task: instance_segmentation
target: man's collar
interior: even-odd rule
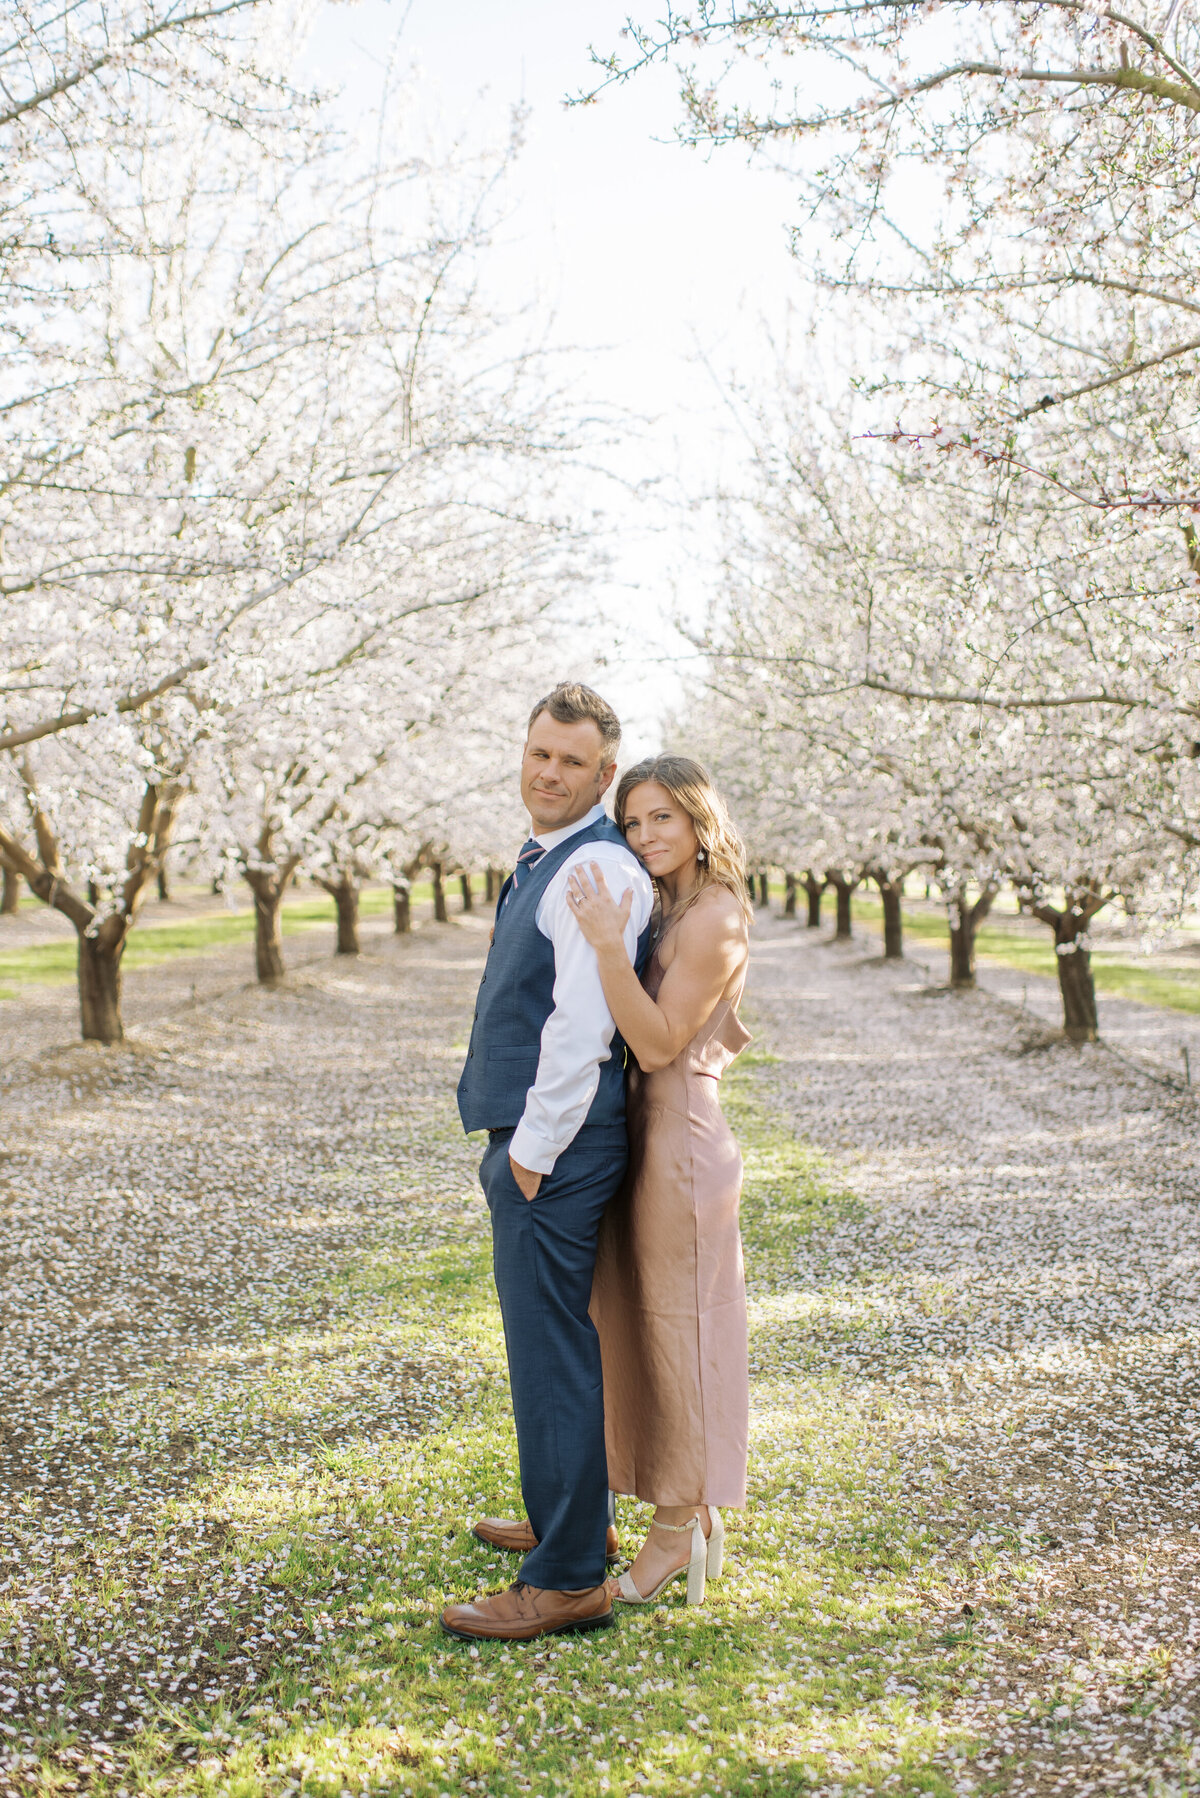
[[[567,826],[551,831],[535,833],[535,840],[548,852],[577,833],[592,825],[606,815],[604,805],[598,802],[586,815]]]

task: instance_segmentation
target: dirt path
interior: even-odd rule
[[[781,1056],[774,1089],[800,1133],[828,1152],[847,1185],[868,1203],[867,1218],[845,1225],[796,1272],[827,1367],[862,1404],[876,1403],[898,1431],[909,1503],[927,1509],[943,1552],[967,1568],[947,1631],[968,1630],[986,1649],[981,1682],[949,1721],[971,1725],[992,1745],[971,1770],[982,1781],[1016,1756],[999,1789],[1043,1793],[1174,1791],[1200,1766],[1200,1113],[1194,1094],[1172,1093],[1101,1049],[1051,1044],[1038,1023],[986,995],[927,992],[908,970],[808,939],[802,927],[762,925],[750,991],[762,1043]]]

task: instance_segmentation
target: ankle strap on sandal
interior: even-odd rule
[[[672,1533],[681,1533],[690,1532],[700,1520],[698,1513],[685,1523],[677,1525],[668,1524],[655,1519],[651,1519],[651,1526]]]

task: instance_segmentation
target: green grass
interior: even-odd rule
[[[855,1213],[816,1158],[773,1120],[771,1057],[747,1057],[727,1082],[728,1110],[746,1154],[744,1229],[750,1293],[753,1403],[750,1506],[728,1514],[728,1573],[700,1610],[672,1600],[644,1610],[621,1609],[615,1629],[521,1646],[454,1643],[437,1624],[445,1600],[508,1583],[514,1566],[473,1539],[467,1525],[480,1509],[521,1514],[502,1345],[481,1207],[473,1230],[423,1251],[387,1246],[332,1275],[320,1296],[329,1320],[315,1338],[266,1316],[247,1322],[254,1351],[239,1363],[236,1407],[216,1370],[208,1386],[158,1400],[154,1426],[165,1433],[239,1429],[252,1443],[258,1416],[285,1417],[309,1455],[264,1452],[138,1521],[160,1541],[205,1527],[226,1569],[266,1567],[292,1630],[235,1707],[211,1708],[194,1696],[162,1704],[122,1760],[71,1762],[71,1741],[45,1742],[38,1793],[74,1790],[77,1775],[96,1798],[133,1794],[241,1798],[548,1794],[781,1795],[837,1784],[861,1793],[950,1794],[956,1785],[946,1756],[976,1746],[943,1720],[974,1664],[969,1632],[932,1635],[922,1619],[930,1600],[943,1607],[948,1577],[890,1460],[881,1413],[864,1414],[852,1385],[831,1375],[820,1346],[842,1315],[836,1291],[813,1290],[795,1275],[796,1256]],[[384,1343],[414,1364],[446,1364],[457,1371],[435,1428],[416,1440],[334,1427],[348,1415],[341,1394],[360,1388],[356,1367]],[[163,1601],[157,1580],[104,1594],[109,1620],[97,1622],[95,1586],[77,1586],[78,1632],[104,1633],[116,1608],[137,1616],[140,1639],[152,1642]],[[635,1544],[648,1512],[622,1500],[623,1537]],[[36,1647],[32,1668],[63,1658],[61,1640]],[[204,1561],[189,1576],[205,1590]]]
[[[1157,967],[1142,958],[1133,959],[1119,950],[1099,949],[1092,952],[1092,966],[1097,992],[1193,1013],[1200,1013],[1200,971]],[[978,958],[1029,973],[1056,979],[1055,955],[1050,929],[1040,926],[1038,935],[1022,920],[993,913],[977,935]],[[942,913],[906,908],[903,923],[909,942],[937,949],[948,957],[948,927]],[[879,931],[882,927],[882,907],[878,900],[856,894],[852,901],[854,922]]]
[[[131,933],[121,963],[126,972],[153,967],[178,956],[192,956],[254,940],[254,919],[251,910],[234,913],[215,909],[212,913],[175,922],[154,920],[137,925]],[[0,998],[14,998],[16,986],[33,984],[71,984],[76,978],[76,945],[74,937],[0,953]],[[336,916],[333,900],[323,895],[285,901],[282,914],[282,929],[285,937],[324,926],[333,931]],[[393,904],[390,888],[367,888],[360,897],[360,916],[367,918],[390,913]],[[412,889],[415,903],[430,901],[431,889],[427,883]],[[41,902],[33,899],[30,906],[40,909]],[[4,935],[0,924],[0,944]]]
[[[253,916],[249,913],[214,913],[176,923],[155,920],[133,930],[122,961],[126,972],[153,967],[176,956],[191,956],[253,940]],[[1092,963],[1097,992],[1192,1013],[1200,1013],[1200,970],[1163,968],[1112,950],[1094,950]],[[979,958],[1028,973],[1055,978],[1055,957],[1048,929],[1038,937],[1020,920],[993,913],[977,937]],[[15,997],[18,987],[31,984],[67,984],[75,980],[76,951],[73,939],[0,953],[0,1000]],[[325,926],[333,930],[335,914],[332,900],[323,896],[289,901],[283,909],[283,932],[289,935]],[[948,955],[947,926],[941,912],[906,908],[904,922],[907,940]],[[855,924],[881,930],[882,909],[878,899],[856,893],[852,902]],[[361,896],[360,913],[365,918],[387,914],[392,904],[390,889],[368,887]],[[429,904],[432,894],[428,882],[413,888],[414,903]],[[25,895],[21,910],[38,909],[40,902]],[[456,881],[451,888],[451,905],[456,910],[459,904]],[[782,898],[783,888],[772,883],[772,898]],[[831,915],[831,899],[825,896],[824,917]]]

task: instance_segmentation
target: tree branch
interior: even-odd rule
[[[1185,354],[1200,350],[1200,336],[1136,363],[1129,364],[1095,381],[1057,395],[1046,395],[1039,401],[1016,414],[1017,421],[1023,421],[1057,406],[1116,384]]]
[[[897,697],[920,702],[990,708],[1000,710],[1039,710],[1087,705],[1107,705],[1129,710],[1143,707],[1149,702],[1101,690],[1056,696],[1020,697],[990,695],[984,692],[940,692],[907,687],[885,681],[879,677],[867,675],[859,683],[862,687]]]
[[[81,708],[43,720],[33,725],[0,732],[0,750],[13,750],[66,729],[85,724],[101,714],[102,707]],[[153,685],[120,699],[113,709],[121,715],[139,710],[154,699],[183,683],[192,674],[209,666],[209,658],[194,658],[191,662],[169,674]]]
[[[1054,475],[1021,460],[1009,451],[990,449],[967,438],[953,438],[939,428],[926,432],[904,430],[898,427],[889,433],[862,432],[863,439],[907,444],[916,448],[932,448],[943,454],[955,451],[967,454],[991,467],[1000,466],[1029,475],[1056,489],[1085,506],[1098,511],[1164,512],[1176,510],[1200,512],[1200,493],[1171,495],[1154,492],[1110,494],[1104,491],[1087,493]]]
[[[115,42],[87,62],[61,75],[58,79],[20,101],[12,102],[0,114],[0,128],[13,123],[24,115],[41,107],[101,72],[129,52],[169,33],[183,32],[193,25],[215,22],[224,17],[262,4],[264,0],[222,0],[221,4],[200,7],[192,12],[158,19],[127,40]]]
[[[698,19],[668,10],[664,34],[656,40],[631,22],[626,26],[639,54],[623,65],[615,54],[605,58],[592,52],[594,64],[604,72],[604,79],[593,89],[578,96],[576,103],[591,103],[607,86],[625,81],[666,56],[683,41],[698,45],[732,36],[769,35],[791,25],[810,46],[819,27],[834,27],[828,44],[840,42],[838,21],[848,21],[839,31],[849,33],[850,42],[860,42],[870,34],[855,30],[853,25],[876,14],[881,22],[891,13],[906,21],[913,17],[910,0],[851,0],[847,5],[770,8],[756,3],[740,15],[734,0],[724,18],[713,18],[706,6]],[[1000,64],[963,63],[929,77],[899,97],[892,97],[883,105],[899,105],[904,98],[967,72],[1020,80],[1098,81],[1175,100],[1193,110],[1200,110],[1200,81],[1171,53],[1164,41],[1144,24],[1117,9],[1094,7],[1085,0],[1045,0],[1045,9],[1090,16],[1130,32],[1179,78],[1180,86],[1122,65],[1114,70],[1054,72],[1007,70]],[[800,120],[770,128],[775,131],[805,129]],[[850,118],[858,108],[840,116]]]
[[[15,865],[37,897],[65,915],[80,934],[87,929],[94,915],[92,908],[77,896],[61,879],[28,853],[18,839],[0,826],[0,850],[9,861]]]
[[[920,80],[901,93],[873,104],[870,110],[882,110],[899,105],[911,97],[929,91],[961,75],[981,76],[1036,85],[1046,84],[1097,85],[1146,93],[1200,112],[1200,89],[1189,83],[1185,85],[1119,65],[1111,69],[1012,69],[998,63],[963,62],[948,67]]]

